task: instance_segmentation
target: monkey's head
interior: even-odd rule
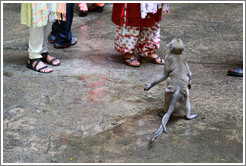
[[[182,54],[182,51],[185,50],[185,47],[182,40],[180,38],[176,38],[176,37],[168,44],[167,45],[170,49],[170,53],[177,54]]]

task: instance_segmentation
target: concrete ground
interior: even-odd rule
[[[186,46],[185,54],[193,74],[192,87],[190,94],[192,113],[199,113],[199,118],[189,121],[184,118],[184,112],[178,107],[167,125],[170,134],[161,134],[150,147],[148,140],[154,131],[155,132],[161,123],[161,118],[157,114],[163,110],[164,91],[165,81],[147,92],[143,90],[145,83],[152,81],[163,71],[163,66],[144,62],[139,68],[128,67],[123,63],[121,55],[114,50],[114,25],[111,21],[112,4],[106,4],[103,13],[92,12],[86,17],[79,17],[76,6],[72,29],[73,34],[78,38],[78,44],[66,49],[56,49],[49,43],[50,53],[60,58],[62,65],[53,68],[54,72],[47,74],[38,73],[26,68],[25,64],[27,57],[28,28],[20,23],[20,4],[14,4],[3,4],[3,107],[3,163],[10,163],[243,163],[243,78],[226,76],[228,69],[232,67],[243,67],[243,4],[170,4],[170,13],[163,16],[161,24],[161,46],[157,53],[163,58],[168,52],[166,45],[175,36],[182,38]]]

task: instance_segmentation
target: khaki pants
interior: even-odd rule
[[[33,28],[33,26],[28,29],[30,29],[29,38],[29,46],[28,50],[29,54],[29,59],[37,59],[42,58],[41,52],[42,53],[47,52],[48,50],[48,36],[51,30],[51,27],[53,22],[48,22],[48,24],[47,25],[43,27],[39,27]]]

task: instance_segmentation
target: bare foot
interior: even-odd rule
[[[60,60],[53,56],[52,56],[48,53],[42,53],[41,55],[43,56],[43,60],[47,62],[47,63],[51,65],[56,66],[60,64]]]
[[[143,59],[147,59],[154,63],[158,64],[162,64],[163,65],[165,61],[155,53],[153,53],[153,54],[145,56],[142,56]]]
[[[130,66],[137,67],[141,66],[140,65],[140,62],[138,60],[134,55],[135,54],[123,54],[123,58],[125,63]]]

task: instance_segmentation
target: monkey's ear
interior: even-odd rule
[[[185,46],[182,40],[182,39],[179,38],[179,40],[182,44],[183,48],[183,52],[185,50]]]

